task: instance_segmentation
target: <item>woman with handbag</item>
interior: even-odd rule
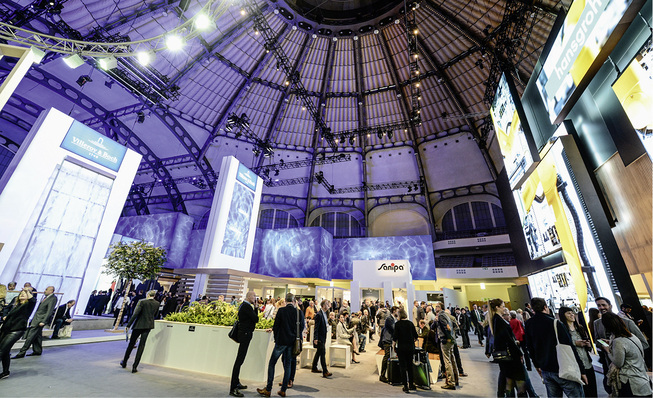
[[[489,324],[493,337],[493,349],[492,353],[494,360],[498,362],[501,374],[505,379],[506,383],[505,390],[507,395],[510,395],[513,388],[517,387],[517,396],[527,396],[525,378],[526,380],[525,371],[522,360],[522,354],[518,346],[513,332],[509,324],[502,315],[506,307],[502,299],[494,299],[489,302],[491,320]]]
[[[651,388],[650,380],[647,374],[647,370],[644,358],[644,350],[639,339],[630,333],[622,319],[618,315],[608,312],[602,315],[601,321],[605,329],[606,335],[613,335],[609,344],[603,348],[607,353],[612,362],[609,369],[607,377],[613,391],[618,391],[617,397],[650,397],[653,392]]]
[[[598,396],[596,377],[589,352],[592,348],[592,344],[587,330],[578,323],[573,310],[568,307],[561,307],[559,310],[559,318],[569,333],[574,347],[580,358],[584,367],[588,382],[583,388],[586,398],[594,397]]]
[[[0,379],[7,378],[10,374],[9,370],[10,362],[10,352],[12,347],[20,338],[24,333],[27,328],[27,322],[36,304],[36,300],[33,296],[30,288],[21,291],[18,296],[15,304],[3,319],[3,323],[0,329],[0,358],[2,362],[3,371],[0,375]]]
[[[356,360],[355,351],[354,346],[351,340],[350,340],[353,335],[354,329],[347,329],[345,322],[345,314],[341,314],[339,318],[340,319],[337,325],[337,334],[336,332],[337,340],[337,344],[348,345],[351,347],[352,363],[361,363]]]

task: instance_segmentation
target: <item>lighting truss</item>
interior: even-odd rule
[[[405,130],[413,126],[413,122],[410,120],[405,120],[396,122],[359,128],[340,132],[334,134],[334,138],[340,142],[346,142],[347,139],[351,141],[356,138],[361,138],[369,134],[378,134],[380,130],[384,134],[388,134],[390,138],[394,131],[401,130]],[[353,141],[349,143],[353,145]]]
[[[295,95],[300,98],[304,106],[311,116],[315,123],[315,130],[321,137],[325,139],[333,151],[337,151],[338,147],[331,130],[321,116],[311,97],[301,81],[299,72],[293,69],[290,61],[278,41],[274,32],[268,23],[266,18],[258,7],[256,1],[252,0],[244,0],[244,6],[247,12],[254,16],[254,29],[261,35],[264,40],[264,47],[267,52],[273,52],[279,67],[285,74],[288,82],[294,89]]]
[[[147,194],[151,193],[152,189],[157,186],[163,186],[175,184],[178,185],[184,183],[190,184],[202,190],[212,190],[212,189],[205,179],[203,174],[171,179],[161,179],[146,183],[133,184],[131,188],[132,192],[139,192],[143,194]],[[210,174],[216,181],[219,173],[210,172]]]
[[[262,153],[267,157],[272,157],[274,153],[271,143],[267,140],[262,140],[251,131],[249,118],[246,113],[242,113],[240,116],[233,112],[227,117],[227,122],[224,129],[226,133],[234,132],[236,139],[243,135],[254,144],[253,152],[256,157]]]
[[[370,184],[363,183],[363,184],[355,186],[336,188],[326,180],[322,171],[315,174],[315,181],[325,187],[329,194],[341,194],[362,192],[369,191],[395,189],[408,189],[408,193],[423,194],[424,192],[425,183],[423,178],[415,181],[406,181]]]
[[[421,78],[419,66],[419,59],[420,55],[418,47],[417,37],[419,31],[416,19],[416,11],[419,7],[419,3],[417,1],[405,4],[405,24],[408,48],[409,64],[409,78],[408,80],[410,87],[411,106],[410,121],[413,126],[421,126],[421,92],[420,85]]]
[[[318,158],[314,160],[310,159],[288,162],[281,160],[278,163],[270,165],[257,167],[251,170],[258,174],[262,169],[279,170],[284,170],[305,167],[309,167],[314,164],[317,165],[328,164],[332,164],[342,162],[351,161],[351,154],[340,154],[338,155],[326,157]]]
[[[161,34],[153,37],[134,41],[110,42],[97,42],[80,40],[76,34],[74,38],[60,37],[41,33],[19,27],[20,23],[12,23],[15,19],[0,23],[0,39],[30,47],[33,46],[45,51],[67,54],[75,54],[88,57],[105,57],[109,54],[117,58],[131,57],[136,56],[139,51],[147,50],[158,52],[166,49],[165,39],[168,35],[175,34],[181,36],[186,42],[201,35],[203,31],[195,26],[196,17],[192,17],[175,28],[168,30]],[[202,14],[208,16],[210,20],[215,21],[231,7],[231,2],[227,1],[208,0],[196,16]],[[59,0],[54,3],[64,3]]]
[[[305,184],[310,182],[310,179],[307,177],[301,177],[297,178],[278,180],[270,180],[265,182],[266,187],[276,187],[294,185],[301,184]]]

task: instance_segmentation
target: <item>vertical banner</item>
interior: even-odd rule
[[[198,268],[228,268],[249,272],[255,233],[262,189],[262,180],[254,173],[242,164],[235,157],[229,156],[223,159],[218,180],[199,262]]]

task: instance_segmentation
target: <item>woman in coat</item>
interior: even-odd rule
[[[495,359],[499,362],[500,373],[506,380],[506,393],[510,393],[514,387],[517,387],[518,396],[526,396],[526,381],[525,369],[522,362],[522,353],[517,343],[513,332],[507,320],[504,319],[502,315],[505,309],[505,305],[502,299],[494,299],[490,301],[490,310],[491,320],[489,324],[493,337],[493,354],[500,353],[505,353],[509,357],[501,360],[496,354]]]
[[[32,295],[31,290],[24,289],[20,292],[15,304],[3,319],[2,327],[0,329],[0,358],[2,362],[3,371],[0,375],[0,379],[7,378],[10,374],[9,370],[10,364],[10,352],[15,342],[19,340],[27,328],[27,322],[36,304],[36,300]]]
[[[562,306],[559,310],[559,319],[567,329],[570,335],[575,348],[584,366],[588,382],[583,388],[586,398],[594,397],[598,397],[596,377],[589,352],[592,348],[590,337],[586,329],[580,326],[576,319],[574,312],[571,308]]]
[[[337,339],[337,344],[348,345],[351,347],[352,357],[352,363],[361,363],[358,361],[356,361],[354,345],[350,339],[351,339],[355,331],[355,328],[347,329],[345,322],[345,314],[340,314],[339,321],[337,325],[337,331],[336,335]]]
[[[406,394],[411,390],[416,390],[413,377],[412,359],[414,354],[415,344],[418,337],[414,324],[407,320],[407,313],[402,307],[398,312],[399,320],[395,323],[394,330],[393,341],[394,347],[398,357],[403,386],[403,390]]]
[[[644,359],[644,350],[641,343],[638,338],[634,336],[629,332],[624,323],[618,315],[609,312],[602,315],[601,321],[605,329],[607,335],[613,335],[609,346],[604,348],[612,362],[607,376],[610,384],[614,391],[616,388],[619,397],[650,397],[653,393],[647,373],[647,369]]]

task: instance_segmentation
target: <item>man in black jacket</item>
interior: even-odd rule
[[[75,305],[75,300],[70,300],[65,304],[59,306],[54,316],[54,327],[51,339],[59,339],[58,333],[62,326],[69,325],[71,324],[73,320],[70,314],[71,307]]]
[[[321,309],[314,317],[315,322],[314,337],[313,343],[316,350],[312,365],[312,373],[320,373],[320,370],[317,369],[318,359],[321,364],[323,377],[326,378],[330,377],[333,373],[328,372],[325,356],[325,347],[327,336],[328,314],[329,301],[325,299],[320,304]]]
[[[54,286],[48,286],[44,292],[44,297],[38,305],[37,309],[31,321],[28,329],[25,335],[25,342],[19,352],[13,359],[23,358],[31,345],[33,350],[32,354],[26,354],[29,356],[38,356],[42,355],[43,348],[42,345],[42,332],[48,318],[50,318],[54,310],[57,300],[54,294],[55,289]]]
[[[264,389],[257,389],[258,393],[263,396],[269,397],[271,393],[274,376],[275,366],[279,358],[283,355],[282,359],[284,371],[283,381],[278,395],[285,397],[291,374],[291,361],[296,359],[292,354],[292,350],[297,334],[297,324],[300,312],[296,307],[296,303],[294,294],[288,293],[285,298],[286,306],[278,309],[272,331],[274,333],[275,345],[268,366],[268,375],[267,384]],[[299,326],[301,331],[303,326]]]
[[[240,305],[238,313],[238,337],[239,347],[236,359],[233,367],[229,395],[237,397],[241,397],[245,396],[239,390],[248,388],[241,384],[239,378],[240,369],[246,357],[249,345],[252,338],[256,323],[258,322],[258,317],[255,305],[256,301],[256,296],[254,291],[249,291],[244,302]]]
[[[560,378],[558,374],[559,368],[556,351],[556,336],[554,330],[554,321],[556,324],[559,343],[570,346],[580,370],[583,383],[587,384],[587,379],[584,373],[584,367],[579,357],[569,334],[563,324],[550,315],[550,311],[544,299],[535,297],[530,301],[535,314],[525,325],[528,349],[531,355],[533,362],[545,385],[548,397],[562,397],[563,392],[569,397],[580,397],[584,396],[582,385],[576,382]]]
[[[394,325],[395,325],[398,307],[394,306],[391,309],[391,315],[386,318],[381,336],[381,340],[383,347],[384,351],[384,355],[382,361],[382,366],[379,381],[386,383],[390,381],[387,378],[386,373],[388,365],[388,361],[390,357],[390,353],[391,347],[393,343],[394,329]]]
[[[478,336],[479,345],[483,346],[483,328],[480,323],[484,320],[482,312],[478,308],[478,307],[475,303],[472,310],[470,310],[471,320],[472,325],[475,330],[475,332]]]
[[[140,341],[132,368],[132,373],[136,373],[150,330],[154,328],[154,321],[159,309],[160,303],[153,299],[158,292],[155,290],[149,290],[147,294],[146,298],[139,301],[132,316],[128,322],[127,329],[133,326],[132,334],[126,351],[123,359],[120,364],[122,368],[126,368],[127,362],[139,336],[140,336]]]

